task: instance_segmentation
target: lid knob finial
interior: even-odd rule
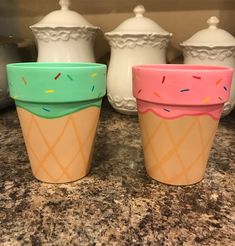
[[[143,5],[139,5],[135,7],[133,11],[135,13],[136,17],[143,17],[143,14],[146,12],[144,6]]]
[[[61,5],[61,10],[68,10],[70,5],[71,5],[71,1],[69,0],[60,0],[59,3],[60,7]]]
[[[218,24],[219,24],[219,19],[215,16],[210,17],[207,21],[208,25],[209,25],[209,29],[216,29]]]

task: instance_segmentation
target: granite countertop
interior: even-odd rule
[[[88,176],[76,182],[58,185],[46,184],[37,181],[32,175],[24,144],[18,119],[14,107],[0,112],[0,245],[125,245],[235,245],[235,111],[228,116],[221,120],[210,156],[205,179],[196,185],[184,187],[177,187],[165,185],[153,180],[147,176],[143,163],[143,154],[141,146],[140,133],[137,117],[123,115],[115,112],[105,100],[99,125],[91,171]]]

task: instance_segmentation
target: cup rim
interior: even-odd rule
[[[151,70],[178,71],[183,72],[181,71],[189,72],[198,71],[205,72],[224,71],[233,71],[233,68],[232,68],[228,66],[222,66],[210,65],[184,64],[139,64],[141,65],[137,65],[133,66],[133,69],[147,70]]]
[[[107,66],[104,64],[99,63],[73,62],[21,62],[19,63],[13,63],[7,64],[7,67],[12,68],[18,68],[16,67],[23,69],[21,68],[27,69],[31,68],[36,69],[45,69],[49,68],[62,69],[64,68],[69,69],[77,69],[81,68],[84,69],[99,68]]]

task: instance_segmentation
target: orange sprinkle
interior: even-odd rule
[[[23,77],[22,76],[22,80],[26,86],[27,82],[26,79]]]
[[[218,80],[215,84],[218,85],[222,80],[222,78]]]
[[[206,103],[212,98],[209,97],[207,97],[203,99],[202,102]]]
[[[135,75],[135,80],[139,80],[139,76],[137,75]]]
[[[155,95],[160,98],[162,97],[156,92],[154,92],[154,96]]]

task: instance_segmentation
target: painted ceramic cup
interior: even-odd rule
[[[211,147],[224,104],[229,98],[233,69],[225,67],[185,65],[142,65],[133,67],[133,93],[137,100],[137,105],[142,137],[146,170],[150,177],[164,183],[174,185],[190,185],[198,182],[203,179]]]
[[[106,66],[101,64],[89,63],[20,63],[16,64],[8,64],[7,69],[10,94],[15,101],[20,122],[33,174],[39,180],[50,183],[62,183],[74,181],[86,176],[89,171],[93,150],[94,139],[96,134],[96,129],[99,117],[102,98],[105,94],[106,90]]]

